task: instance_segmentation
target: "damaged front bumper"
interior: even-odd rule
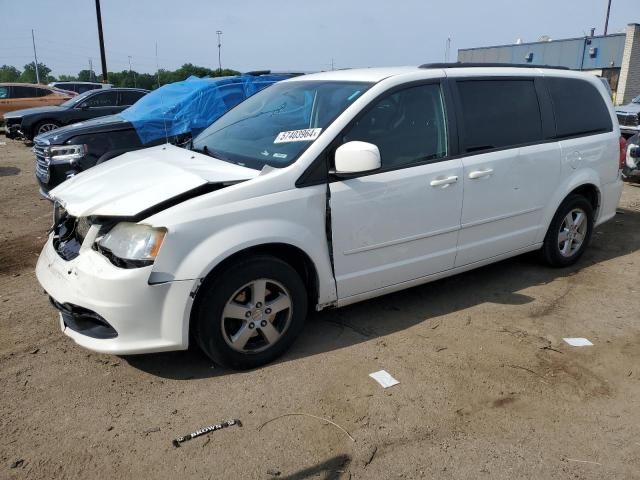
[[[186,349],[188,345],[189,314],[193,300],[191,294],[199,281],[193,280],[175,281],[149,285],[149,279],[153,266],[131,269],[118,268],[92,248],[83,248],[78,256],[68,261],[62,259],[54,247],[51,236],[39,257],[36,269],[36,276],[60,314],[60,325],[63,332],[81,346],[97,352],[122,355]]]

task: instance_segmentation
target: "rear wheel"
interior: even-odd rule
[[[204,286],[203,296],[198,303],[196,322],[196,340],[204,352],[217,363],[235,369],[253,368],[270,362],[286,351],[301,332],[307,312],[307,295],[304,284],[296,270],[286,263],[274,257],[258,256],[235,264],[217,274],[217,278]]]
[[[548,264],[554,267],[564,267],[574,264],[583,254],[590,240],[593,228],[594,217],[593,208],[590,202],[581,195],[573,194],[566,198],[555,214],[545,238],[542,250],[543,257]]]

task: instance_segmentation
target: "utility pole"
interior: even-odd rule
[[[93,73],[92,62],[92,58],[89,58],[89,81],[92,81]]]
[[[606,15],[604,30],[604,35],[606,36],[608,31],[608,27],[610,12],[611,4],[611,0],[608,0],[608,3]]]
[[[445,53],[445,62],[448,63],[449,61],[450,53],[451,39],[452,38],[448,37],[446,42]]]
[[[37,56],[36,49],[34,31],[32,28],[32,38],[34,53],[35,67],[36,79],[36,83],[40,83],[39,73]]]
[[[332,56],[331,61],[331,71],[334,71],[335,69],[334,59]]]
[[[222,74],[221,57],[221,38],[223,33],[221,30],[217,30],[216,32],[218,39],[218,55],[219,67],[219,71],[220,75]]]
[[[132,56],[129,55],[128,57],[129,63],[129,74],[132,75],[132,71],[131,60]],[[136,79],[135,75],[133,75],[134,87],[135,89],[136,85]]]
[[[101,55],[102,73],[102,83],[108,83],[107,67],[104,45],[102,24],[100,4],[100,0],[95,0],[97,20],[98,31],[100,51]]]

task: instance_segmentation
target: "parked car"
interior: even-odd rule
[[[17,83],[0,83],[0,115],[15,110],[43,106],[59,105],[76,95],[76,93],[53,88],[44,85]]]
[[[623,177],[627,180],[633,182],[640,182],[640,132],[627,139],[626,158],[625,165],[622,172]]]
[[[625,105],[616,107],[616,113],[621,132],[626,136],[631,136],[640,133],[640,96],[639,96],[632,99],[630,103]]]
[[[200,132],[228,110],[259,90],[292,75],[259,73],[239,76],[201,79],[193,77],[184,81],[166,85],[150,93],[132,107],[118,114],[78,123],[35,137],[33,150],[36,158],[36,174],[42,194],[46,197],[48,191],[78,173],[126,152],[168,142],[182,145],[189,141],[192,136]],[[101,95],[107,94],[111,91],[101,91]]]
[[[14,111],[4,115],[6,133],[9,138],[23,137],[31,141],[36,136],[56,129],[63,126],[91,119],[121,112],[135,103],[141,98],[148,93],[147,89],[113,88],[111,89],[91,90],[70,99],[59,106],[40,107]]]
[[[262,90],[221,117],[194,139],[191,151],[166,144],[129,153],[76,176],[50,192],[56,209],[53,231],[37,262],[36,276],[59,311],[61,329],[79,344],[97,352],[124,354],[186,349],[192,339],[216,362],[234,368],[250,368],[269,362],[284,352],[301,331],[308,311],[342,306],[445,277],[536,249],[553,268],[575,264],[586,249],[594,228],[613,217],[622,192],[621,173],[625,148],[605,86],[593,75],[566,70],[442,65],[333,71],[289,79]]]
[[[93,82],[69,81],[60,81],[49,83],[49,86],[61,89],[75,92],[80,94],[86,92],[90,90],[99,89],[105,89],[112,88],[112,84]]]

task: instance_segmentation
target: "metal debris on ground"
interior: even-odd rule
[[[263,427],[272,422],[281,418],[289,416],[304,416],[316,419],[330,424],[334,426],[342,431],[355,443],[355,440],[351,434],[344,428],[336,423],[328,419],[321,417],[305,413],[299,412],[293,412],[280,415],[269,420],[260,425],[257,430],[261,431]]]
[[[563,338],[564,341],[568,344],[572,346],[578,347],[585,346],[591,346],[594,344],[588,340],[588,339],[580,337],[575,337],[577,338]]]
[[[197,437],[203,435],[228,427],[235,425],[242,426],[242,422],[237,419],[232,419],[219,424],[215,424],[204,427],[193,432],[177,438],[172,441],[172,442],[175,447],[180,447],[180,444],[187,441]]]

